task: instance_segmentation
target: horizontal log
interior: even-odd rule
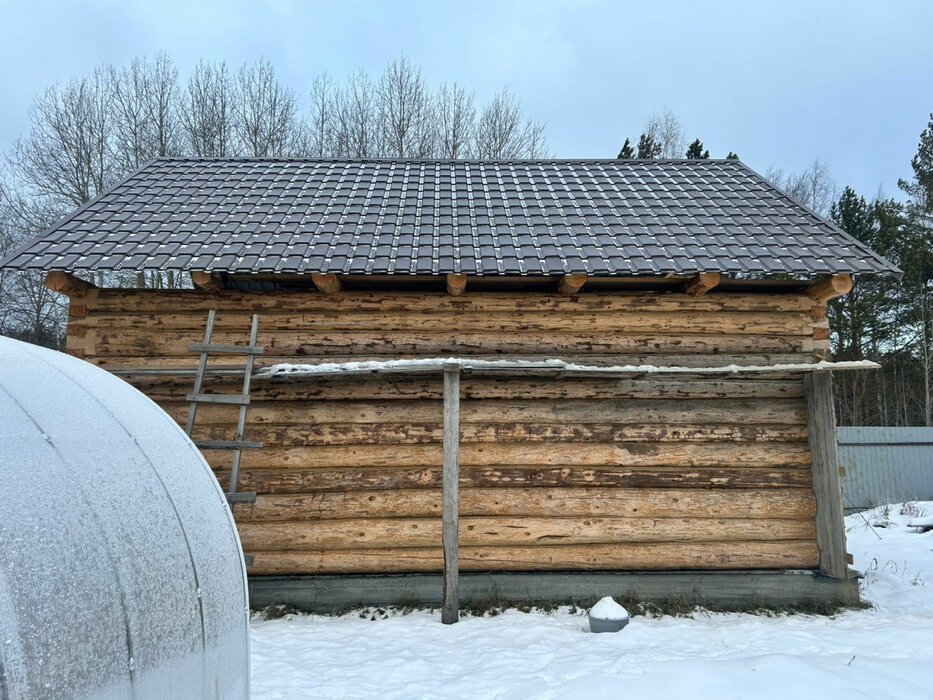
[[[701,354],[726,353],[787,353],[812,351],[819,341],[807,336],[722,334],[709,335],[698,333],[689,334],[603,333],[506,332],[392,331],[330,331],[311,334],[291,331],[270,331],[260,327],[258,342],[267,357],[287,356],[328,357],[335,353],[394,357],[402,353],[420,353],[427,356],[461,355],[480,352],[508,354],[539,353],[559,355],[570,353],[583,354],[643,353],[654,354],[685,353]],[[177,356],[184,355],[195,336],[193,331],[144,331],[125,333],[108,329],[87,329],[84,340],[96,355],[122,355]],[[243,333],[221,331],[214,334],[213,343],[220,345],[244,344]]]
[[[812,352],[772,353],[705,353],[683,354],[679,353],[658,355],[622,353],[612,354],[559,354],[538,352],[510,355],[509,359],[537,361],[544,359],[556,359],[599,366],[640,365],[698,367],[719,367],[731,365],[752,365],[799,364],[813,362],[816,355]],[[124,366],[136,368],[145,367],[155,368],[170,367],[196,368],[198,356],[187,353],[173,355],[155,356],[142,354],[132,355],[98,355],[93,344],[85,343],[86,338],[80,338],[82,350],[87,345],[86,354],[90,363],[116,367]],[[369,352],[355,355],[335,353],[326,357],[302,355],[267,357],[257,362],[256,369],[281,363],[308,364],[351,362],[392,359],[425,358],[427,354],[418,352],[400,352],[393,356],[376,355]],[[502,359],[502,355],[492,352],[473,352],[463,355],[473,359]],[[217,366],[242,368],[242,358],[225,358],[222,362],[218,361]],[[724,377],[711,377],[705,374],[703,379],[725,378],[743,375],[728,375]]]
[[[465,400],[461,402],[461,420],[462,424],[515,423],[550,423],[559,424],[606,423],[725,424],[729,425],[802,424],[806,423],[806,405],[802,399],[742,400],[719,399],[634,401],[622,399],[601,400],[529,401],[487,401]],[[369,423],[434,422],[441,419],[441,403],[437,401],[406,400],[379,402],[325,401],[306,402],[294,401],[252,401],[247,418],[251,424]],[[207,409],[204,414],[198,413],[199,423],[229,422],[229,413]],[[166,403],[162,407],[178,421],[186,414],[187,407],[177,402]]]
[[[749,490],[745,489],[660,489],[596,488],[592,487],[523,489],[471,488],[460,489],[460,513],[462,517],[476,516],[587,517],[591,516],[659,518],[677,517],[814,519],[815,515],[815,498],[811,488]],[[339,492],[324,491],[312,493],[258,495],[255,503],[235,505],[234,510],[237,523],[284,520],[303,520],[314,521],[346,518],[441,517],[441,489],[421,488],[389,491]]]
[[[729,398],[734,399],[757,398],[801,398],[804,392],[801,379],[763,379],[685,380],[647,379],[631,380],[528,378],[465,377],[461,378],[461,396],[463,400],[482,399],[582,399]],[[431,399],[442,400],[442,380],[438,377],[419,376],[411,377],[380,376],[333,379],[254,381],[251,387],[251,398],[255,401],[274,399],[300,401],[314,400]],[[137,376],[125,377],[128,382],[154,400],[174,400],[190,392],[194,379],[190,376]],[[242,380],[206,376],[203,386],[207,390],[218,393],[234,393],[241,390]]]
[[[469,517],[460,520],[460,542],[462,546],[589,544],[624,542],[702,542],[815,539],[815,524],[804,520],[665,518],[650,520],[640,518],[517,518]],[[240,535],[256,550],[352,549],[374,547],[433,547],[441,539],[440,520],[432,518],[418,519],[352,520],[329,521],[325,523],[274,523],[244,525]]]
[[[807,440],[806,425],[711,425],[625,424],[542,424],[524,423],[482,424],[470,423],[461,426],[461,441],[473,443],[517,442],[679,442],[683,441],[702,442],[794,442]],[[436,423],[387,423],[375,424],[329,423],[249,426],[246,432],[246,439],[262,442],[268,447],[285,447],[325,445],[425,444],[443,442],[442,424]],[[232,433],[236,416],[230,415],[228,425],[214,425],[196,426],[194,433],[196,439],[223,440]]]
[[[583,312],[613,312],[630,310],[779,311],[808,310],[814,303],[805,294],[756,294],[714,293],[695,298],[685,294],[640,292],[585,293],[574,299],[563,297],[557,293],[470,293],[455,298],[442,293],[398,292],[345,292],[331,297],[307,291],[257,291],[247,292],[227,290],[214,295],[195,290],[138,290],[102,289],[92,304],[97,311],[157,311],[163,309],[182,311],[234,310],[250,313],[278,313],[290,311],[323,312],[367,311],[377,313],[412,312],[437,312],[442,313],[516,311],[532,313],[571,308]]]
[[[595,544],[646,542],[739,542],[753,540],[816,540],[815,523],[811,520],[759,519],[662,518],[550,517],[463,517],[459,521],[459,543],[461,547],[524,545]],[[244,551],[319,550],[349,550],[369,548],[434,547],[441,542],[441,518],[358,518],[311,522],[299,521],[255,523],[239,522],[238,529]]]
[[[728,465],[735,467],[810,467],[811,459],[809,447],[806,443],[704,443],[671,442],[667,443],[490,443],[486,444],[460,443],[460,466],[552,466],[556,465],[638,467],[715,467]],[[266,447],[262,450],[244,454],[241,463],[244,468],[257,469],[352,467],[438,467],[443,463],[442,444],[402,445],[394,444],[296,447]],[[232,451],[217,450],[205,455],[211,466],[222,467],[232,459]]]
[[[466,571],[577,570],[766,569],[810,569],[818,564],[818,552],[815,542],[806,540],[772,542],[660,543],[487,547],[461,547],[459,553],[460,569]],[[441,571],[443,561],[442,548],[423,548],[363,549],[347,551],[256,552],[254,564],[248,571],[254,575],[382,573],[395,573]]]
[[[663,488],[706,488],[779,489],[812,487],[812,478],[809,468],[748,468],[714,467],[687,469],[559,466],[551,467],[534,467],[522,466],[489,468],[463,466],[461,470],[460,488],[596,487]],[[260,494],[299,494],[311,491],[330,491],[334,492],[432,488],[441,488],[441,467],[433,468],[265,469],[245,469],[240,472],[238,483],[240,490],[256,492]],[[215,472],[221,484],[226,486],[229,481],[229,469],[217,468]]]
[[[321,333],[340,331],[413,331],[596,333],[615,332],[622,328],[629,333],[672,333],[794,335],[808,335],[812,319],[809,310],[787,312],[721,311],[666,311],[579,312],[573,309],[559,309],[549,313],[533,314],[512,312],[402,313],[387,315],[380,313],[354,312],[265,313],[261,317],[263,331],[283,331]],[[87,328],[108,329],[121,333],[161,331],[181,332],[196,336],[204,330],[205,314],[201,312],[176,312],[167,306],[162,312],[90,313],[83,322]],[[216,316],[215,327],[217,331],[242,333],[250,329],[250,313],[229,311]]]

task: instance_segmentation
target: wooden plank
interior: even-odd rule
[[[764,541],[758,542],[674,543],[645,543],[545,546],[462,547],[460,553],[461,571],[627,570],[663,570],[684,569],[707,570],[744,569],[814,569],[818,563],[817,546],[809,541]],[[257,552],[251,573],[264,575],[285,574],[396,573],[440,571],[443,565],[443,552],[440,546],[433,548],[399,548],[381,549]]]
[[[812,458],[812,476],[817,508],[816,522],[820,569],[825,575],[844,580],[848,577],[842,495],[837,450],[835,417],[832,390],[831,373],[813,373],[805,376],[804,383],[809,411],[808,425]]]
[[[215,354],[236,354],[255,355],[264,353],[264,348],[260,346],[250,345],[219,344],[215,343],[190,343],[187,348],[191,352],[200,353],[205,352]]]
[[[516,443],[460,444],[459,457],[461,466],[554,466],[569,465],[601,467],[674,467],[695,468],[728,466],[769,468],[780,467],[810,468],[811,454],[807,443],[670,443]],[[438,444],[393,445],[306,446],[300,447],[270,447],[244,456],[244,461],[251,469],[375,467],[439,467],[444,463],[443,446]],[[231,457],[222,450],[206,455],[207,461],[217,468]]]
[[[751,294],[719,293],[696,298],[677,293],[659,294],[655,292],[590,292],[574,300],[560,295],[479,292],[454,298],[446,294],[415,292],[348,292],[330,297],[306,291],[238,291],[226,290],[220,294],[209,294],[199,290],[136,290],[102,289],[90,308],[100,311],[206,311],[210,309],[257,313],[279,313],[291,311],[316,312],[322,311],[343,312],[350,310],[380,313],[405,313],[427,311],[445,313],[469,311],[486,312],[497,311],[531,313],[557,310],[570,307],[581,312],[602,312],[613,313],[626,310],[669,311],[808,311],[813,305],[813,300],[805,294]]]
[[[612,332],[622,328],[631,333],[707,333],[789,335],[806,335],[812,332],[813,320],[806,311],[786,312],[724,311],[666,311],[575,312],[571,309],[559,309],[543,313],[529,314],[517,312],[458,311],[454,313],[400,312],[387,314],[367,312],[271,312],[263,315],[263,329],[320,332],[365,330],[370,331],[403,331],[409,329],[438,331],[573,332]],[[204,315],[199,312],[167,310],[160,312],[94,312],[82,323],[88,328],[108,328],[123,332],[160,330],[181,331],[201,330]],[[248,328],[248,315],[231,312],[218,316],[218,330],[245,332]]]
[[[226,282],[224,273],[216,272],[196,271],[192,271],[190,275],[192,283],[196,288],[208,292],[219,292],[226,288]]]
[[[263,442],[259,441],[233,440],[195,440],[195,445],[200,449],[222,449],[226,450],[239,449],[263,449]]]
[[[211,404],[236,404],[238,405],[249,404],[250,400],[248,396],[237,395],[207,394],[200,393],[196,394],[188,394],[185,399],[189,402]]]
[[[314,284],[320,292],[326,295],[331,295],[336,294],[342,290],[342,286],[336,275],[332,273],[313,273],[311,277]]]
[[[847,274],[829,275],[811,286],[807,290],[807,295],[814,301],[818,303],[824,303],[829,300],[845,294],[851,290],[853,282],[851,276]]]
[[[460,450],[459,388],[460,372],[458,364],[452,363],[444,367],[444,416],[443,425],[442,530],[444,576],[442,618],[443,624],[452,624],[457,622],[459,614],[458,581],[459,566],[458,561],[459,539],[459,472]]]
[[[763,489],[811,488],[813,483],[810,469],[792,468],[743,468],[721,467],[696,469],[635,467],[629,468],[564,466],[461,467],[460,488],[512,488],[526,490],[532,486],[547,491],[552,487],[580,487],[664,489],[668,488]],[[315,491],[335,492],[435,488],[441,488],[442,469],[438,468],[360,468],[328,469],[324,468],[252,469],[247,466],[241,474],[239,483],[245,488],[264,494],[299,494]],[[222,482],[229,477],[227,468],[217,468],[216,475]]]
[[[446,285],[447,293],[452,296],[459,296],[464,293],[467,283],[467,275],[463,274],[455,274],[451,273],[446,275]]]
[[[588,364],[609,366],[650,364],[660,366],[699,367],[713,367],[729,365],[763,365],[813,363],[815,354],[808,351],[787,353],[697,353],[687,354],[604,353],[582,354],[560,353],[518,353],[510,355],[510,359],[536,361],[548,359],[559,359],[568,362],[584,361]],[[88,349],[88,361],[112,369],[129,366],[138,368],[147,367],[153,368],[191,366],[193,362],[190,353],[158,356],[140,354],[100,355],[94,341],[87,344],[83,338],[81,347]],[[304,364],[375,361],[391,359],[423,359],[428,355],[418,352],[399,352],[394,355],[378,355],[367,352],[363,354],[351,355],[337,353],[327,356],[285,355],[265,358],[264,366],[282,363]],[[472,359],[501,359],[503,355],[486,352],[472,352],[464,354]],[[704,379],[727,379],[736,375],[718,377],[704,376]],[[230,366],[230,360],[224,360],[218,364]],[[637,377],[621,377],[618,381],[626,381]],[[768,375],[769,378],[781,378],[781,375]],[[280,377],[274,381],[288,381]],[[581,377],[573,377],[574,382]]]
[[[536,489],[460,488],[460,514],[465,517],[486,516],[645,518],[752,518],[806,520],[815,521],[816,507],[812,488],[762,489],[650,489],[582,487]],[[441,517],[442,495],[440,488],[417,489],[356,492],[322,492],[273,495],[259,494],[255,505],[235,509],[236,522],[285,521],[289,520],[316,521],[349,518],[400,518]]]
[[[650,518],[560,517],[463,517],[459,523],[459,546],[467,547],[524,545],[601,544],[643,542],[690,542],[815,540],[815,525],[812,520],[770,519]],[[444,522],[436,518],[353,518],[320,521],[254,522],[238,521],[238,529],[243,547],[250,551],[268,551],[347,550],[377,548],[435,547],[442,539]],[[456,614],[456,580],[447,583],[447,606]],[[449,572],[448,559],[444,568]]]
[[[583,273],[574,273],[565,275],[561,278],[558,284],[558,292],[563,296],[571,297],[576,295],[583,286],[587,279],[587,275]]]
[[[701,296],[709,291],[720,283],[721,276],[719,272],[704,272],[696,275],[690,278],[684,285],[684,293],[690,296]]]
[[[68,272],[53,270],[46,275],[45,282],[45,286],[50,290],[64,294],[70,297],[78,297],[83,296],[92,290],[98,289],[95,285]]]
[[[250,385],[253,371],[255,355],[251,353],[246,356],[246,364],[241,387],[241,395],[248,400],[239,406],[237,414],[237,421],[234,436],[234,442],[241,443],[244,439],[246,419],[250,396]],[[234,448],[231,473],[228,483],[228,492],[232,493],[237,491],[238,483],[238,475],[242,457],[242,450]],[[248,346],[255,347],[257,342],[260,316],[254,313],[251,318],[251,325]]]
[[[254,492],[232,492],[228,491],[225,495],[228,502],[231,506],[242,505],[250,505],[256,502],[257,494]]]
[[[461,427],[462,442],[469,443],[525,442],[729,442],[803,442],[808,439],[806,425],[727,425],[612,424],[550,424],[516,423],[489,424],[471,423]],[[305,424],[300,423],[285,425],[256,425],[248,427],[247,436],[270,446],[283,447],[363,444],[414,444],[441,443],[443,439],[442,425],[438,423],[321,423]],[[229,434],[229,425],[210,425],[194,430],[195,437],[205,440],[222,440],[224,435]]]
[[[190,400],[192,396],[197,396],[201,395],[204,375],[207,365],[208,357],[207,353],[201,353],[198,360],[193,389],[191,394],[187,394],[189,403],[187,410],[185,434],[191,437],[195,423],[198,409],[198,402]],[[210,310],[208,314],[203,337],[203,342],[206,344],[210,343],[216,318],[216,311]]]
[[[461,402],[461,422],[465,424],[516,423],[555,424],[652,424],[689,425],[693,424],[760,425],[801,425],[807,422],[806,404],[801,398],[777,399],[667,399],[633,400],[624,399],[508,400],[489,401],[476,399]],[[250,413],[250,424],[398,423],[407,422],[432,423],[442,420],[442,405],[440,401],[400,399],[385,401],[253,401]],[[207,424],[226,423],[230,416],[205,408],[203,422]],[[187,410],[184,404],[165,402],[163,408],[177,420]]]

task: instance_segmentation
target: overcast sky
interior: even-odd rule
[[[933,107],[933,2],[790,1],[772,2],[547,1],[518,2],[286,1],[118,0],[0,0],[0,150],[28,128],[27,111],[33,96],[47,85],[77,77],[104,63],[126,64],[135,56],[164,50],[174,58],[183,77],[201,57],[234,63],[268,57],[286,83],[304,95],[314,75],[325,70],[338,79],[361,67],[377,75],[387,62],[403,53],[420,66],[429,82],[456,81],[475,91],[480,101],[506,84],[519,96],[528,115],[547,123],[548,146],[555,157],[613,157],[627,135],[636,139],[648,114],[666,106],[680,116],[690,138],[700,137],[715,158],[733,150],[760,172],[772,167],[799,171],[816,157],[828,162],[839,185],[851,184],[866,195],[897,195],[897,178],[910,175],[909,164]]]

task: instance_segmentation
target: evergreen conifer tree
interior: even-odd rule
[[[710,155],[709,151],[704,149],[702,142],[697,137],[689,146],[686,152],[686,158],[691,159],[709,159]]]
[[[635,152],[632,146],[629,138],[626,138],[624,143],[617,157],[619,159],[631,159],[635,157]]]
[[[657,158],[661,155],[662,148],[661,144],[656,142],[654,138],[647,133],[643,133],[639,140],[637,152],[638,159],[652,159]]]

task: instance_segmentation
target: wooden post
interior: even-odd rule
[[[847,293],[851,290],[853,283],[851,276],[847,274],[838,274],[826,277],[820,281],[810,286],[807,290],[807,295],[817,303],[824,303],[829,300]]]
[[[444,368],[444,400],[442,510],[442,536],[444,555],[444,567],[442,621],[445,625],[458,622],[459,609],[458,590],[459,548],[459,444],[460,434],[459,401],[460,368],[458,363],[445,363]]]
[[[721,275],[719,272],[708,272],[695,275],[686,281],[684,291],[688,295],[695,296],[699,296],[704,294],[720,283]]]
[[[97,289],[95,285],[70,273],[62,271],[50,271],[45,278],[45,283],[46,287],[53,291],[59,292],[68,296],[81,296],[87,294],[90,290]]]
[[[311,277],[314,284],[320,292],[327,295],[336,294],[342,290],[342,284],[335,274],[331,273],[312,273]]]
[[[817,539],[821,573],[834,578],[846,580],[848,574],[840,474],[838,460],[831,374],[827,372],[811,372],[804,377],[804,386],[808,409],[808,430],[812,461],[812,476],[817,510],[816,519]]]
[[[558,292],[564,296],[572,296],[576,295],[585,283],[588,275],[581,273],[571,273],[563,276],[560,280],[558,286]]]
[[[446,283],[447,293],[452,296],[459,296],[463,294],[465,290],[467,282],[467,275],[451,273],[446,275]]]
[[[222,273],[201,271],[192,271],[190,275],[192,283],[195,287],[204,291],[213,292],[223,291],[226,287],[226,282]]]

